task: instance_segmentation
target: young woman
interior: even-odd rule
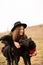
[[[10,45],[12,44],[17,47],[16,48],[20,48],[20,44],[19,44],[19,41],[20,39],[24,39],[25,38],[25,35],[24,35],[24,30],[27,26],[26,24],[20,22],[20,21],[17,22],[14,24],[14,27],[11,30],[10,34],[9,33],[7,37],[9,37],[11,40],[8,39],[10,41],[11,44]],[[2,52],[4,56],[5,56],[8,62],[8,65],[10,65],[11,64],[11,62],[9,62],[10,60],[9,58],[11,57],[9,56],[10,50],[9,50],[9,45],[6,46],[6,43],[5,45],[4,48],[2,48]],[[14,41],[12,42],[12,41]],[[13,42],[15,42],[13,43]],[[12,49],[12,50],[14,50]],[[12,46],[11,47],[12,47]]]
[[[22,23],[19,21],[15,23],[13,29],[12,27],[11,32],[8,36],[11,38],[12,38],[12,39],[14,42],[15,43],[11,43],[15,45],[13,46],[17,46],[15,47],[20,48],[19,40],[22,38],[23,39],[27,38],[26,37],[24,34],[24,29],[28,26],[26,24]],[[6,51],[7,53],[8,45],[6,47],[6,43],[5,45],[2,49],[3,54],[5,54]],[[11,45],[11,44],[10,44],[10,45]]]

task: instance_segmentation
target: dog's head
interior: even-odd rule
[[[27,39],[28,46],[30,50],[34,49],[36,47],[36,43],[31,39],[33,38],[28,38],[30,39]]]
[[[29,52],[30,56],[35,55],[36,55],[36,45],[34,41],[30,38],[25,40],[20,40],[20,45],[22,45],[28,48],[29,50]]]

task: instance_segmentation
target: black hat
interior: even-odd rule
[[[10,30],[13,32],[15,28],[19,26],[23,26],[25,29],[27,26],[27,25],[23,23],[22,23],[19,21],[17,21],[14,25],[14,27]]]

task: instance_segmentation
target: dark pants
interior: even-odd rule
[[[7,56],[10,50],[9,46],[6,46],[3,50],[2,52],[5,57],[7,57]],[[9,51],[8,50],[9,48]]]
[[[6,56],[7,61],[7,65],[11,65],[11,58],[10,51],[10,47],[8,46],[6,46],[3,50],[2,52],[4,56],[5,58]]]

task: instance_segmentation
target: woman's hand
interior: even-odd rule
[[[14,42],[14,45],[17,47],[15,48],[20,48],[20,44],[18,42]]]

